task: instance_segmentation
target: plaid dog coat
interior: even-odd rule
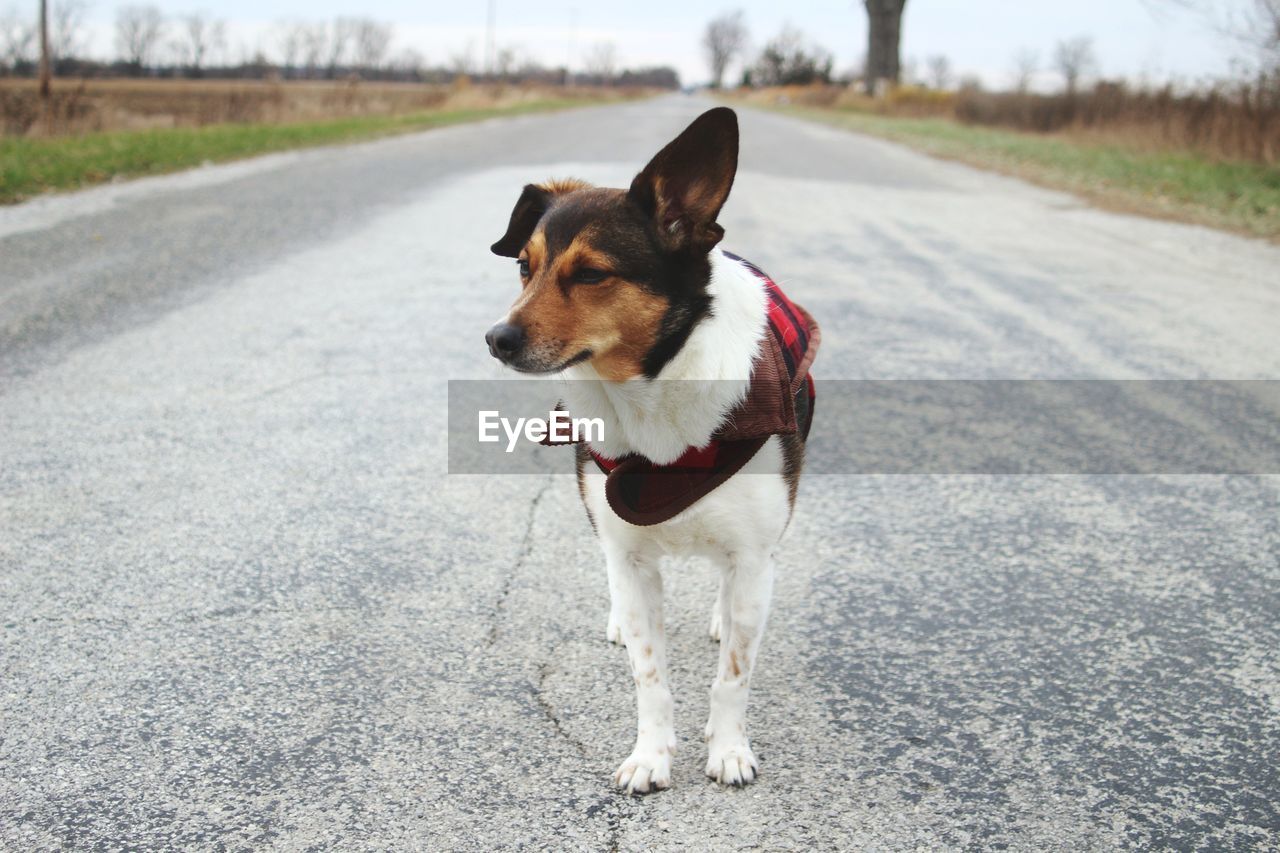
[[[744,265],[766,285],[768,330],[753,366],[748,391],[742,402],[732,410],[705,447],[690,447],[681,457],[668,465],[657,465],[635,453],[617,460],[605,457],[589,447],[579,447],[579,453],[587,453],[606,476],[606,497],[611,508],[623,520],[642,527],[669,520],[701,499],[738,472],[773,435],[809,435],[816,395],[815,384],[809,370],[819,347],[821,330],[805,309],[790,300],[762,270],[741,258],[726,252],[726,256]]]

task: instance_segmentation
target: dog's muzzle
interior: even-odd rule
[[[500,322],[492,327],[486,334],[485,338],[492,356],[505,363],[510,363],[519,355],[526,345],[526,336],[524,328],[505,322]]]

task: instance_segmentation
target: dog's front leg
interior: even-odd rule
[[[708,632],[711,639],[718,642],[721,638],[722,624],[721,600],[725,597],[725,587],[726,581],[722,572],[722,574],[716,599],[712,606]]]
[[[610,612],[607,624],[606,635],[608,642],[618,645],[624,645],[622,626],[624,621],[623,610],[625,604],[621,599],[621,595],[617,589],[614,572],[611,568],[608,572],[608,582],[610,597]]]
[[[739,785],[753,782],[758,772],[758,764],[750,748],[746,730],[746,712],[750,678],[756,660],[768,613],[773,581],[773,563],[768,553],[746,554],[731,554],[723,570],[720,598],[721,622],[719,670],[711,689],[709,718],[706,733],[709,754],[705,774],[721,783]]]
[[[663,616],[662,582],[656,557],[619,549],[605,548],[618,626],[626,646],[637,693],[637,737],[634,750],[615,773],[615,783],[633,794],[669,788],[672,757],[675,747],[672,695],[668,685]]]

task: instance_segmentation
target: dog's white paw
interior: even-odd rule
[[[629,794],[643,794],[670,788],[672,752],[671,748],[644,749],[637,747],[615,772],[614,781],[617,787],[625,789]]]
[[[608,642],[618,645],[625,645],[619,620],[611,613],[607,623],[606,636]]]
[[[754,782],[758,774],[758,763],[746,740],[724,744],[718,744],[713,741],[709,747],[709,756],[705,772],[707,776],[724,785],[742,786]]]
[[[711,639],[718,642],[721,638],[722,624],[721,610],[718,600],[712,607],[708,632]]]

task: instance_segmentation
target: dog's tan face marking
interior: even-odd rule
[[[653,347],[670,303],[666,298],[625,277],[622,262],[598,243],[607,237],[599,226],[587,223],[570,236],[549,240],[547,226],[541,223],[520,252],[522,292],[510,310],[507,321],[524,329],[527,341],[522,369],[547,372],[579,360],[588,361],[602,378],[621,382],[644,374],[643,360]],[[626,204],[623,192],[613,190],[574,190],[563,202],[587,209]]]
[[[709,254],[724,234],[716,219],[732,187],[737,161],[737,124],[731,110],[710,110],[658,153],[625,190],[596,188],[574,179],[526,185],[512,211],[505,234],[490,247],[495,254],[521,261],[523,290],[508,316],[485,334],[492,355],[517,371],[553,373],[587,361],[601,377],[615,381],[658,376],[711,309]]]

